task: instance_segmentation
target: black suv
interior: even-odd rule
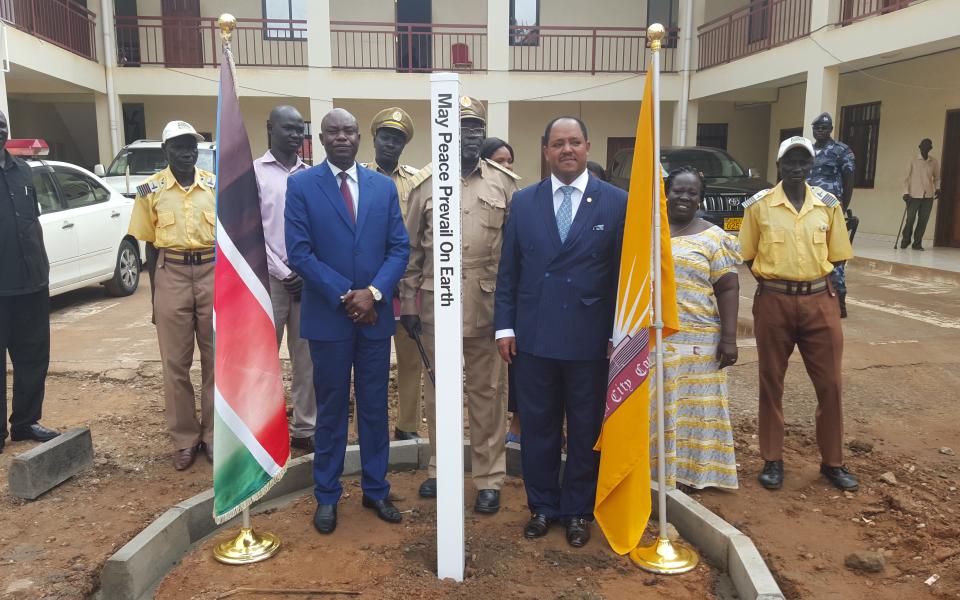
[[[727,231],[739,231],[743,215],[742,203],[757,192],[773,186],[764,180],[754,176],[723,150],[709,147],[662,147],[660,157],[661,165],[666,172],[688,165],[698,169],[704,177],[705,187],[700,213],[701,217]],[[628,190],[633,154],[633,148],[620,150],[614,155],[610,171],[610,182],[623,189]]]

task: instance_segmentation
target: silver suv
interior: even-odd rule
[[[101,163],[95,166],[94,173],[103,178],[114,190],[132,199],[136,194],[136,187],[150,176],[166,168],[167,162],[161,147],[161,142],[156,140],[138,140],[124,147],[106,170]],[[215,142],[200,142],[198,146],[199,152],[197,167],[210,172],[214,172],[216,160]]]

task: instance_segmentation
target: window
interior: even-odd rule
[[[33,183],[36,193],[37,200],[40,210],[40,214],[48,214],[59,211],[63,208],[61,204],[49,175],[35,170],[33,172]]]
[[[722,151],[727,149],[728,123],[699,123],[697,129],[697,146],[702,146],[722,149]]]
[[[80,208],[107,201],[110,196],[109,192],[89,178],[78,172],[63,170],[56,170],[54,174],[61,191],[65,204],[68,209]]]
[[[769,34],[768,27],[771,14],[769,4],[769,0],[751,0],[748,22],[748,43],[752,44],[766,39]]]
[[[510,0],[510,46],[539,46],[539,0]]]
[[[667,48],[675,48],[677,44],[678,4],[680,0],[649,0],[647,7],[647,24],[660,23],[667,29],[667,34],[662,43],[662,47]]]
[[[264,25],[264,37],[271,40],[298,39],[306,39],[306,32],[305,25],[301,23],[292,23],[291,20],[306,20],[306,0],[262,0],[264,19],[283,21],[288,22],[271,22]]]
[[[874,184],[879,133],[881,102],[875,102],[842,107],[841,112],[840,140],[850,146],[856,158],[856,162],[854,178],[854,186],[861,188],[873,188]]]

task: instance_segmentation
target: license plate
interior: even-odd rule
[[[742,218],[736,217],[737,218],[730,217],[732,218],[724,218],[724,230],[729,231],[739,231],[741,227],[742,223]]]

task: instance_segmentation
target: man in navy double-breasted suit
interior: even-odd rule
[[[328,157],[324,162],[288,179],[285,213],[285,234],[289,264],[303,279],[301,337],[310,341],[317,405],[314,464],[315,495],[318,503],[313,524],[320,533],[333,533],[337,522],[336,506],[343,490],[340,483],[346,446],[350,380],[353,369],[362,465],[363,506],[374,509],[382,520],[399,523],[402,515],[388,499],[389,485],[386,479],[389,447],[387,399],[391,342],[396,327],[390,303],[397,283],[405,271],[409,255],[409,241],[401,213],[396,187],[390,179],[355,163],[360,137],[357,120],[344,109],[333,109],[321,122],[321,140]]]
[[[582,547],[589,539],[600,456],[593,449],[602,424],[608,367],[608,344],[612,331],[627,196],[626,192],[590,176],[585,167],[589,146],[586,128],[578,118],[564,117],[549,122],[541,144],[552,174],[549,178],[515,193],[504,238],[495,299],[495,323],[498,348],[503,359],[513,365],[518,405],[523,431],[521,451],[524,480],[531,517],[524,530],[525,538],[545,536],[551,523],[558,520],[564,524],[569,545]],[[563,419],[567,418],[567,458],[562,483],[559,478]]]

